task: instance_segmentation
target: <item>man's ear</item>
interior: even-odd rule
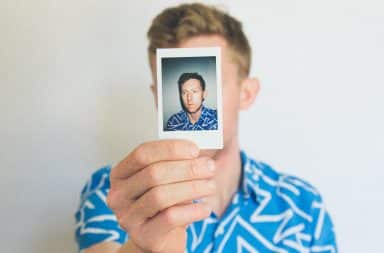
[[[252,105],[255,100],[260,88],[259,81],[257,78],[247,78],[242,81],[241,85],[240,96],[240,109],[243,110],[247,109]]]
[[[203,99],[205,100],[207,96],[207,91],[206,89],[203,93]]]
[[[158,102],[157,91],[157,87],[153,84],[151,84],[150,87],[152,93],[154,97],[156,109],[158,106]]]

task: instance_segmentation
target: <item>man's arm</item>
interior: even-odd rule
[[[327,252],[337,253],[338,251],[334,227],[332,220],[328,212],[325,207],[325,205],[320,196],[318,201],[313,202],[313,209],[316,210],[313,217],[315,218],[314,222],[313,235],[312,239],[310,252],[318,252],[327,250]]]
[[[79,251],[81,252],[95,245],[105,242],[115,242],[120,245],[124,243],[127,239],[127,234],[119,225],[116,217],[112,210],[107,205],[106,201],[108,192],[110,188],[110,182],[109,178],[110,172],[110,166],[106,166],[96,171],[90,176],[82,190],[79,205],[75,215],[76,223],[76,227],[75,236]]]
[[[164,140],[142,144],[132,152],[113,169],[104,168],[94,175],[83,189],[79,210],[76,214],[76,238],[81,252],[92,253],[102,252],[119,253],[144,253],[149,251],[168,252],[184,252],[186,241],[186,229],[187,225],[210,215],[212,209],[204,203],[192,203],[192,201],[215,193],[215,184],[211,179],[214,174],[214,161],[207,157],[198,157],[199,150],[193,143],[179,140]]]

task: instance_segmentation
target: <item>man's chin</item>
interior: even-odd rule
[[[199,109],[190,109],[186,108],[186,111],[191,114],[195,113],[199,111]]]

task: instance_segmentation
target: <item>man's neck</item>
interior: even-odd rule
[[[203,199],[213,207],[213,211],[218,217],[222,216],[231,201],[233,196],[236,192],[239,186],[241,178],[241,163],[240,152],[238,144],[238,139],[236,135],[229,143],[226,143],[225,148],[214,153],[206,151],[201,154],[211,156],[215,160],[216,168],[214,179],[217,185],[217,192],[214,196]]]
[[[189,120],[192,124],[195,124],[199,119],[202,113],[202,107],[201,105],[200,109],[195,112],[187,112],[187,113]]]

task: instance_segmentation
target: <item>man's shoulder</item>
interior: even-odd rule
[[[168,120],[166,125],[165,130],[169,131],[174,130],[180,130],[184,124],[188,121],[184,111],[182,110],[170,116]]]
[[[336,240],[333,222],[327,210],[326,206],[320,193],[314,185],[303,179],[297,176],[279,172],[266,163],[249,159],[247,173],[247,179],[254,189],[257,200],[260,204],[258,209],[253,213],[252,217],[253,221],[274,221],[274,218],[281,218],[285,217],[285,221],[311,237],[308,237],[310,248],[317,251],[321,248],[326,248],[333,252],[337,252]]]
[[[310,212],[316,204],[322,202],[321,194],[315,186],[306,180],[298,176],[293,175],[281,172],[265,162],[256,160],[250,158],[248,169],[246,169],[247,176],[247,180],[250,180],[252,185],[257,185],[256,191],[263,192],[267,192],[272,196],[290,205],[294,205],[303,210]]]
[[[182,110],[178,112],[173,114],[169,117],[168,122],[169,123],[177,121],[178,122],[186,120],[186,116],[184,111]]]
[[[217,109],[214,109],[204,106],[204,109],[206,113],[212,115],[212,116],[216,116],[217,114]]]
[[[85,199],[90,195],[94,193],[99,190],[103,190],[101,191],[106,192],[109,190],[110,186],[110,181],[109,177],[111,168],[111,165],[108,165],[101,167],[91,173],[86,183],[81,192],[81,195],[82,199]]]

